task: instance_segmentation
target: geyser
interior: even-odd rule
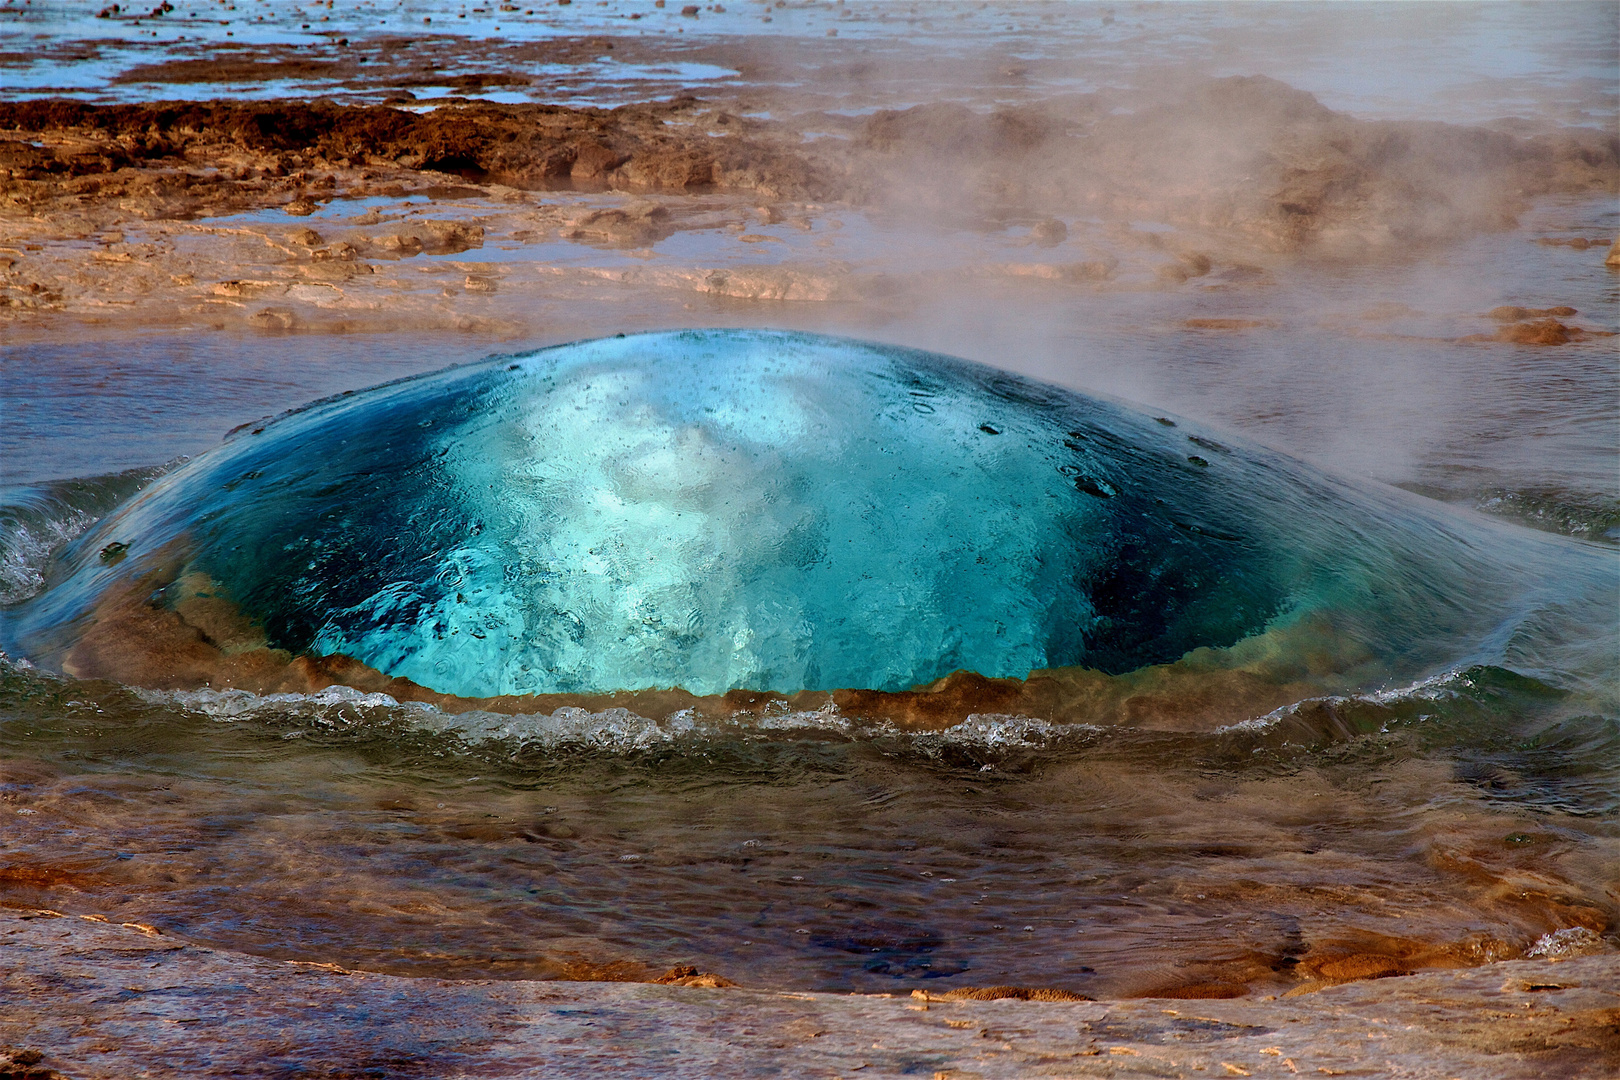
[[[1345,684],[1510,653],[1516,626],[1583,587],[1579,574],[1525,580],[1523,552],[1547,546],[1393,493],[1356,488],[1287,458],[1224,436],[945,356],[805,334],[727,330],[662,333],[583,342],[480,363],[340,397],[248,429],[150,486],[64,554],[54,587],[11,618],[14,638],[35,655],[62,657],[104,614],[105,597],[138,591],[146,605],[182,611],[195,632],[227,653],[258,649],[347,658],[442,693],[463,696],[600,693],[676,687],[701,696],[746,690],[908,689],[959,670],[1020,679],[1039,669],[1082,668],[1114,675],[1312,626],[1311,651],[1288,660],[1288,679],[1333,668]]]

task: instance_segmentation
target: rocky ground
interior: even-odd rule
[[[1536,196],[1614,191],[1620,186],[1620,150],[1614,136],[1583,128],[1545,132],[1350,118],[1271,78],[1207,80],[1166,95],[1081,94],[983,113],[958,105],[927,105],[850,117],[821,112],[775,120],[740,116],[722,103],[685,98],[609,110],[466,102],[421,112],[385,106],[295,102],[92,105],[63,101],[0,102],[0,318],[25,337],[78,323],[287,330],[461,329],[507,338],[535,332],[534,304],[653,290],[740,300],[873,303],[987,281],[1029,289],[1182,288],[1189,282],[1256,288],[1294,259],[1397,257],[1509,224]],[[931,259],[894,240],[854,254],[833,237],[849,214],[1016,240]],[[1553,345],[1586,338],[1596,328],[1531,309],[1504,329],[1481,325],[1480,338]],[[680,233],[697,238],[676,256],[653,247]],[[1205,319],[1199,330],[1248,329]]]
[[[312,77],[386,86],[391,103],[292,101],[95,105],[56,100],[0,102],[0,334],[15,344],[154,330],[180,334],[464,334],[488,343],[531,342],[705,321],[854,331],[891,313],[962,295],[1017,298],[1020,312],[1110,290],[1240,296],[1266,293],[1302,265],[1407,258],[1512,224],[1535,199],[1620,191],[1620,144],[1610,132],[1505,121],[1482,127],[1353,118],[1277,81],[1256,77],[1168,83],[1154,92],[1072,94],[1001,108],[931,104],[850,115],[811,95],[712,94],[604,109],[454,100],[430,110],[408,88],[438,85],[431,45],[383,46],[371,58],[311,61],[272,49],[130,73],[178,84]],[[415,980],[208,950],[134,926],[15,909],[0,916],[0,1077],[758,1075],[1110,1076],[1381,1075],[1446,1078],[1611,1076],[1620,1070],[1620,965],[1601,943],[1574,942],[1564,955],[1389,978],[1401,968],[1344,962],[1297,997],[1195,1001],[924,1000],[704,987],[704,972],[671,973],[670,984]],[[1603,347],[1604,325],[1549,295],[1477,313],[1448,340],[1468,348]],[[1277,319],[1188,307],[1179,334],[1264,334]],[[1613,236],[1543,237],[1620,266]],[[465,94],[497,86],[518,60],[506,55],[455,85]],[[563,61],[612,47],[584,41],[547,46]],[[1383,323],[1338,327],[1365,336]]]
[[[1464,970],[1347,983],[1308,993],[1266,999],[1079,1001],[1007,987],[951,996],[839,995],[726,988],[724,980],[672,972],[665,984],[414,980],[347,970],[334,965],[277,961],[192,946],[136,924],[120,925],[43,911],[0,911],[5,968],[0,984],[0,1076],[18,1079],[221,1076],[554,1077],[617,1075],[687,1077],[1073,1077],[1387,1076],[1476,1079],[1610,1077],[1620,1068],[1620,969],[1612,954],[1495,963]]]

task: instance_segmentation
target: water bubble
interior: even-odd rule
[[[304,606],[325,612],[319,639],[282,642],[292,650],[346,655],[441,692],[477,697],[515,693],[585,693],[676,685],[697,695],[740,687],[795,693],[810,684],[899,690],[964,668],[995,677],[1077,662],[1123,670],[1242,638],[1283,602],[1266,562],[1262,523],[1234,493],[1196,492],[1209,526],[1255,533],[1252,554],[1175,537],[1174,547],[1118,543],[1120,535],[1162,535],[1166,523],[1149,496],[1175,504],[1185,480],[1167,474],[1120,491],[1101,476],[1166,452],[1136,413],[950,359],[807,335],[713,330],[578,343],[539,354],[551,375],[542,383],[498,364],[473,365],[304,410],[265,428],[268,442],[232,443],[175,472],[140,497],[141,519],[162,530],[210,522],[193,556],[236,595],[263,598],[249,615],[269,625],[299,624]],[[1082,628],[1098,618],[1091,592],[1123,549],[1158,552],[1152,565],[1123,567],[1157,621],[1145,637],[1128,626],[1105,638],[1147,642],[1121,652]],[[1057,438],[1080,414],[1116,439],[1097,451],[1081,498],[1043,453],[984,436],[1028,427]],[[335,477],[376,477],[329,516],[307,511]],[[274,494],[235,492],[217,481],[252,465]],[[269,522],[308,532],[282,552],[263,541]],[[964,515],[960,509],[989,498],[1040,512]],[[847,603],[854,588],[866,596],[910,596],[902,618],[885,603]],[[1246,582],[1234,597],[1192,582]],[[150,531],[129,536],[141,549],[167,540]],[[904,386],[927,383],[929,401],[909,399]],[[994,424],[983,417],[1034,401]],[[98,567],[85,588],[113,580]]]

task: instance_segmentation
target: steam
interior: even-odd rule
[[[1481,315],[1498,303],[1570,304],[1600,327],[1611,321],[1601,270],[1553,275],[1536,265],[1516,228],[1549,226],[1546,207],[1562,199],[1574,228],[1612,230],[1618,221],[1602,204],[1620,190],[1613,85],[1589,78],[1591,53],[1616,31],[1570,11],[1571,24],[1542,38],[1467,11],[1390,13],[1356,29],[1306,14],[1224,28],[1229,63],[1160,63],[1150,27],[1112,56],[1086,48],[1083,64],[1038,46],[943,49],[929,71],[901,49],[825,58],[809,47],[750,43],[756,80],[816,71],[773,103],[813,105],[787,121],[801,131],[836,133],[809,143],[847,179],[843,195],[921,247],[940,232],[984,237],[977,267],[915,276],[842,323],[824,318],[806,323],[964,355],[1071,386],[1108,393],[1241,428],[1271,444],[1338,469],[1454,498],[1498,484],[1519,485],[1583,507],[1614,500],[1613,425],[1534,374],[1537,364],[1523,352],[1458,343],[1482,330]],[[1474,100],[1457,90],[1492,45],[1513,44],[1498,63],[1530,69],[1523,55],[1565,55],[1569,77],[1518,78],[1513,101],[1502,84],[1473,83]],[[1386,66],[1374,77],[1342,73],[1376,54]],[[1535,444],[1530,431],[1553,427],[1558,441]],[[1102,10],[1073,5],[1064,14],[1076,21]],[[910,101],[926,86],[944,100]],[[887,263],[909,259],[898,242]]]
[[[215,98],[244,78],[350,102],[401,101],[425,122],[342,126],[342,140],[252,155],[232,167],[289,187],[337,171],[348,195],[381,196],[371,168],[436,163],[490,189],[488,200],[432,209],[482,227],[487,238],[474,273],[388,242],[420,235],[427,222],[316,224],[285,266],[134,262],[126,269],[50,267],[56,248],[17,267],[19,307],[105,297],[146,270],[131,296],[192,276],[196,303],[244,331],[448,331],[508,347],[679,325],[782,325],[931,348],[1219,423],[1336,468],[1449,496],[1535,492],[1539,514],[1615,503],[1614,421],[1600,406],[1620,391],[1600,341],[1558,351],[1581,371],[1570,386],[1544,378],[1534,347],[1469,343],[1498,305],[1578,308],[1582,326],[1611,330],[1613,306],[1593,244],[1613,241],[1620,176],[1614,85],[1617,26],[1602,5],[1331,8],[940,3],[738,4],[691,19],[626,0],[545,10],[527,37],[514,13],[482,12],[506,30],[475,34],[474,15],[445,33],[438,6],[413,1],[407,8],[436,18],[413,37],[355,36],[352,45],[250,43],[158,48],[137,75]],[[482,109],[433,113],[402,95],[444,89],[506,101],[590,100],[627,109],[549,115]],[[72,138],[7,142],[12,159],[47,178],[94,166]],[[201,221],[224,212],[207,179],[123,204],[157,218],[173,200]],[[420,366],[469,355],[435,337]],[[360,265],[396,258],[414,272],[370,277]],[[175,138],[172,150],[206,160],[218,144]],[[112,79],[109,92],[139,97],[164,87]],[[92,213],[62,179],[60,213]],[[1551,235],[1589,246],[1539,249],[1524,241]],[[285,269],[327,284],[281,289]],[[315,213],[331,189],[288,205]],[[440,174],[414,173],[408,188],[445,183]]]

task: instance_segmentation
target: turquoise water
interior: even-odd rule
[[[436,691],[468,697],[680,688],[695,693],[911,688],[959,670],[1017,679],[1047,668],[1080,667],[1115,675],[1324,619],[1333,638],[1334,690],[1425,676],[1450,664],[1513,661],[1537,673],[1572,670],[1614,619],[1615,566],[1608,554],[1480,522],[1393,492],[1358,489],[1298,462],[1213,431],[936,354],[808,334],[720,329],[618,337],[504,357],[329,400],[250,428],[150,486],[66,550],[55,586],[13,618],[23,650],[46,655],[111,593],[138,580],[170,608],[194,595],[228,600],[291,654],[344,655]]]

